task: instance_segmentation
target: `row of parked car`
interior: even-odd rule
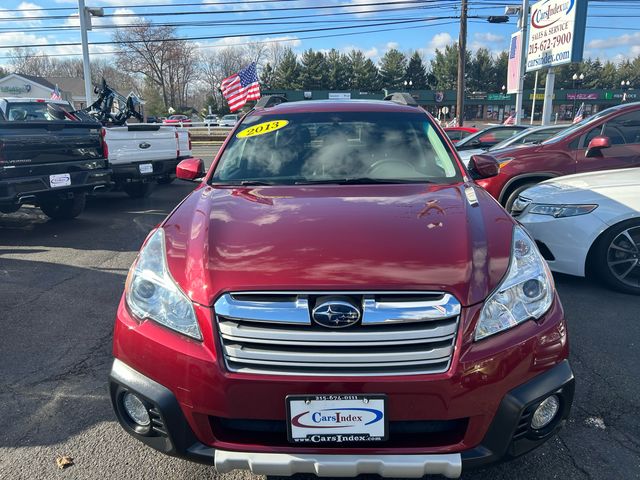
[[[468,165],[472,156],[489,154],[499,162],[500,172],[494,177],[477,181],[525,226],[535,239],[542,254],[553,271],[580,276],[591,274],[598,276],[617,289],[640,295],[640,103],[618,105],[602,111],[574,125],[558,125],[528,128],[520,126],[494,126],[475,132],[452,131],[453,140],[462,160]]]
[[[186,115],[177,114],[166,117],[147,116],[147,123],[160,123],[170,125],[177,125],[183,127],[190,127],[199,122],[194,120]],[[234,127],[239,118],[239,114],[218,115],[210,114],[205,116],[202,123],[206,126],[211,126]]]
[[[176,166],[180,160],[191,157],[191,135],[186,129],[168,125],[132,123],[128,125],[105,127],[91,116],[73,111],[68,102],[60,100],[17,98],[1,98],[0,103],[0,212],[9,213],[17,211],[24,204],[38,205],[47,216],[57,219],[75,218],[83,211],[88,193],[117,189],[123,191],[134,199],[150,195],[156,183],[171,183],[175,178]]]

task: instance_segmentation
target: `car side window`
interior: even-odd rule
[[[605,128],[605,135],[610,138],[612,145],[619,144],[640,144],[640,111],[634,111],[619,116],[608,122]]]

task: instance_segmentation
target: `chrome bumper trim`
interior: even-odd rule
[[[320,477],[354,477],[361,474],[375,474],[384,477],[419,478],[428,475],[442,475],[448,478],[459,478],[462,470],[461,454],[405,455],[348,455],[282,454],[239,452],[215,450],[215,467],[219,473],[227,473],[235,469],[248,470],[257,475],[289,476],[300,473],[314,474]]]

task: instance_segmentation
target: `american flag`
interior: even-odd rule
[[[584,116],[584,102],[583,102],[576,113],[574,119],[573,118],[573,123],[577,123],[583,120]]]
[[[512,111],[509,116],[504,120],[503,125],[515,125],[516,123],[515,111]]]
[[[60,90],[57,84],[56,84],[54,89],[51,94],[50,99],[55,100],[62,100],[62,98]]]
[[[260,88],[255,63],[251,63],[248,67],[222,81],[220,88],[223,96],[227,101],[231,112],[236,111],[246,104],[250,100],[256,100],[260,98]]]

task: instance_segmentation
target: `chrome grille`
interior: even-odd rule
[[[288,375],[360,375],[433,374],[447,371],[453,354],[461,305],[451,294],[425,292],[306,292],[302,293],[244,292],[224,294],[214,305],[219,335],[227,368],[234,372]],[[362,320],[356,325],[338,330],[331,329],[315,324],[310,316],[317,299],[327,296],[340,296],[359,306],[362,313]]]

